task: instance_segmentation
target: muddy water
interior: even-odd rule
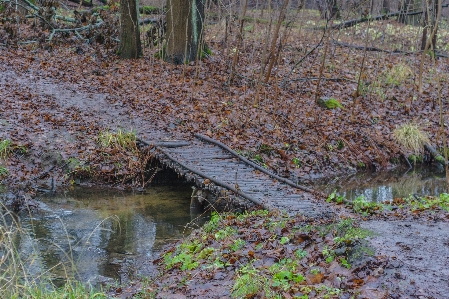
[[[186,186],[181,187],[158,187],[147,190],[145,194],[121,193],[115,190],[79,189],[43,198],[40,211],[31,215],[20,215],[21,225],[31,232],[32,237],[19,239],[17,245],[20,250],[27,252],[29,256],[34,255],[34,260],[31,270],[37,274],[48,271],[56,281],[63,281],[66,276],[74,276],[78,279],[95,283],[116,280],[124,282],[139,275],[149,274],[153,268],[150,262],[155,253],[165,244],[176,241],[189,233],[199,223],[191,220],[199,215],[191,213],[189,206],[192,188]]]
[[[448,185],[446,181],[445,173],[442,168],[432,167],[425,167],[408,170],[400,169],[378,173],[369,173],[349,175],[337,177],[330,180],[316,181],[313,187],[328,194],[334,191],[350,200],[357,198],[359,196],[363,196],[368,200],[378,202],[389,200],[399,197],[407,197],[412,194],[421,195],[438,195],[442,193],[449,193]]]

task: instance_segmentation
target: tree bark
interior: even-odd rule
[[[176,64],[182,64],[199,59],[203,44],[204,4],[203,0],[167,0],[167,14],[166,53],[164,53],[164,59],[168,62]]]
[[[141,56],[142,50],[140,38],[139,24],[138,20],[137,9],[137,0],[120,0],[120,37],[119,56],[124,59],[133,59],[137,58]]]

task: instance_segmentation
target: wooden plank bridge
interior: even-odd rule
[[[156,158],[163,167],[171,169],[188,181],[193,181],[197,188],[192,197],[192,204],[202,204],[206,202],[220,209],[246,209],[253,206],[259,206],[271,210],[276,209],[292,214],[301,214],[308,217],[318,217],[323,216],[331,211],[326,203],[321,199],[316,199],[323,196],[314,190],[298,185],[287,179],[278,176],[240,155],[222,143],[205,136],[196,134],[193,141],[163,141],[152,143],[143,140],[139,140],[146,145],[154,145],[156,149]]]

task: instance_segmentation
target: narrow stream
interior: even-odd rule
[[[40,209],[32,214],[22,212],[14,218],[26,231],[15,238],[15,246],[26,258],[24,264],[31,275],[51,277],[53,281],[63,283],[67,277],[74,277],[79,280],[95,284],[102,283],[125,282],[141,275],[149,275],[155,269],[151,262],[165,244],[172,243],[189,234],[192,229],[200,226],[207,219],[207,215],[199,215],[191,211],[189,206],[192,189],[188,186],[172,187],[153,187],[140,194],[107,189],[78,188],[42,198]],[[448,191],[444,170],[423,168],[419,170],[404,171],[398,170],[388,172],[337,177],[331,180],[317,182],[313,187],[327,193],[335,191],[351,200],[362,194],[367,200],[383,201],[412,194],[425,195],[437,195]],[[12,218],[2,219],[4,223],[11,224]]]
[[[381,202],[395,198],[403,197],[407,197],[413,194],[420,196],[425,195],[431,195],[435,196],[444,193],[449,193],[449,191],[444,169],[436,167],[424,167],[409,170],[397,169],[390,171],[371,173],[363,173],[336,177],[332,179],[317,181],[312,186],[328,195],[334,191],[341,195],[345,196],[349,201],[361,196],[370,201]]]
[[[80,280],[95,283],[111,282],[115,280],[124,282],[139,275],[149,274],[153,268],[151,260],[163,245],[177,240],[187,235],[204,220],[200,215],[192,214],[189,206],[192,189],[188,186],[180,187],[152,187],[143,194],[135,194],[114,190],[79,188],[66,192],[42,198],[40,210],[31,214],[21,212],[19,216],[21,227],[26,229],[29,234],[22,234],[16,241],[16,247],[28,256],[29,270],[33,275],[50,274],[55,282],[64,281],[66,277],[74,277]]]

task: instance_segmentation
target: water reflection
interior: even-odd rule
[[[187,186],[181,187],[158,187],[150,189],[144,194],[117,193],[110,190],[78,189],[42,199],[42,207],[38,213],[20,215],[21,225],[31,232],[30,236],[19,237],[16,241],[17,248],[28,255],[30,261],[28,265],[29,271],[35,275],[50,274],[57,280],[72,275],[83,281],[96,281],[111,278],[123,281],[138,275],[146,275],[152,268],[149,260],[165,244],[181,238],[190,232],[190,229],[199,223],[191,222],[192,216],[189,208],[191,188]],[[190,222],[190,228],[186,227]]]
[[[344,195],[347,199],[352,200],[362,195],[369,200],[379,202],[390,200],[397,197],[406,197],[411,194],[424,195],[438,195],[442,193],[448,193],[448,187],[445,176],[444,170],[440,168],[431,168],[425,167],[406,171],[399,169],[387,172],[358,174],[338,177],[325,181],[317,181],[313,187],[328,194],[336,190],[339,195]]]

